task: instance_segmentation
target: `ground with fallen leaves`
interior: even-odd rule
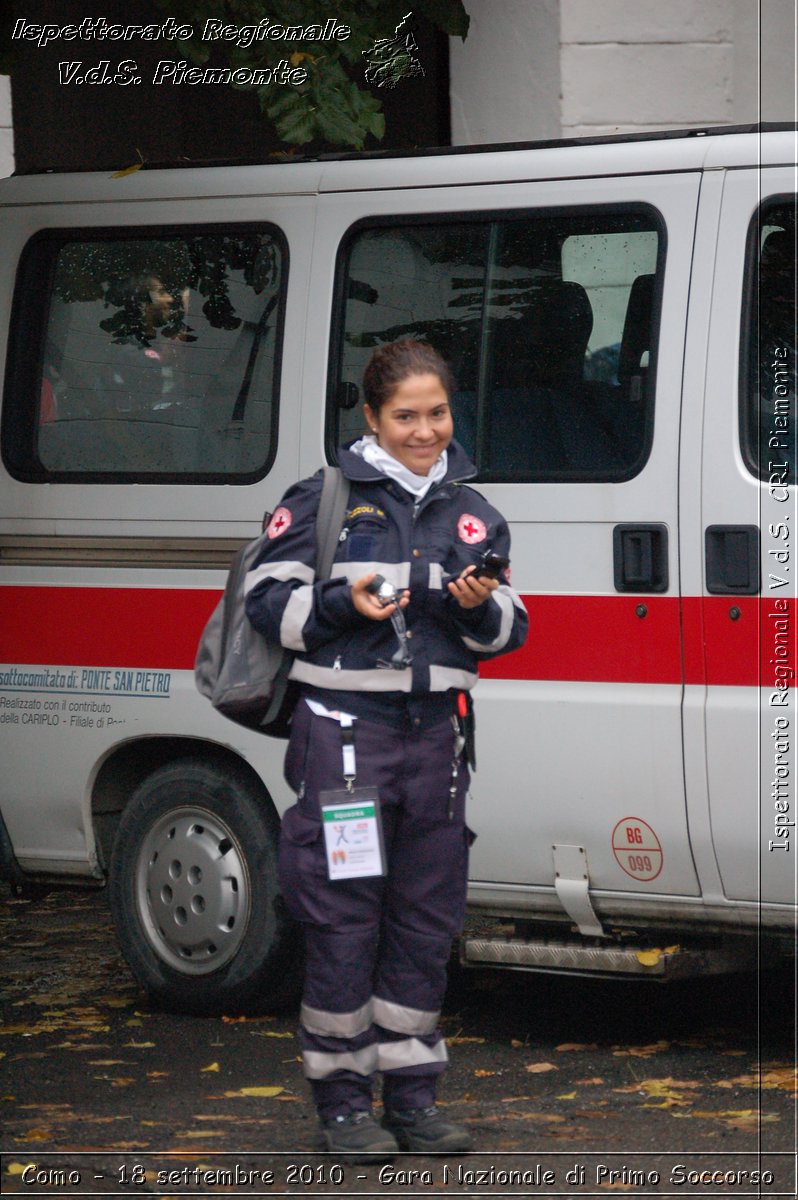
[[[200,1018],[157,1013],[135,986],[115,945],[104,893],[58,891],[33,901],[12,899],[0,892],[0,933],[4,950],[0,1071],[3,1193],[58,1194],[36,1171],[79,1169],[82,1189],[98,1194],[209,1194],[278,1194],[469,1195],[578,1192],[670,1195],[667,1173],[676,1163],[697,1170],[752,1170],[763,1152],[774,1170],[788,1172],[795,1144],[794,979],[792,966],[758,974],[669,984],[602,982],[505,972],[453,972],[443,1020],[452,1055],[441,1098],[451,1116],[471,1128],[479,1154],[445,1162],[402,1155],[393,1168],[422,1175],[386,1182],[375,1167],[347,1168],[344,1180],[329,1177],[330,1160],[313,1154],[320,1147],[299,1064],[295,1011],[253,1018]],[[271,1171],[274,1179],[236,1191],[213,1174],[236,1163],[240,1170]],[[734,1195],[747,1189],[707,1183],[705,1192],[680,1184],[674,1195]],[[521,1188],[495,1185],[495,1171],[534,1171]],[[584,1168],[585,1179],[564,1179],[575,1168]],[[492,1185],[474,1173],[494,1170]],[[556,1176],[550,1187],[541,1176],[546,1169]],[[665,1172],[653,1186],[646,1172]]]

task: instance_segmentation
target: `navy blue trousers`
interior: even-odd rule
[[[466,763],[461,757],[453,774],[455,735],[450,719],[412,732],[361,719],[354,721],[357,785],[379,790],[387,867],[386,877],[328,880],[318,792],[343,787],[341,728],[337,720],[314,714],[302,699],[295,713],[285,766],[286,778],[300,798],[283,818],[279,865],[282,892],[289,911],[305,926],[306,970],[300,1024],[303,1063],[321,1119],[371,1107],[376,1072],[383,1073],[383,1103],[392,1108],[417,1108],[434,1102],[437,1080],[446,1067],[447,1051],[438,1025],[452,940],[463,926],[470,836],[465,824],[465,799],[469,781]]]

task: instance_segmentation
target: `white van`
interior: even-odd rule
[[[456,434],[480,467],[477,485],[512,523],[512,578],[529,608],[531,633],[523,650],[485,665],[477,691],[477,761],[468,820],[479,836],[472,850],[470,904],[481,919],[460,946],[466,963],[655,976],[744,964],[764,933],[792,942],[796,927],[796,538],[796,130],[758,128],[292,163],[12,178],[0,184],[0,355],[3,377],[0,490],[0,841],[5,874],[16,888],[34,880],[109,883],[117,932],[134,974],[162,1003],[210,1011],[273,1001],[285,992],[298,951],[274,883],[279,816],[291,800],[282,776],[283,742],[247,731],[218,716],[195,690],[192,668],[198,635],[220,592],[231,556],[295,479],[311,473],[360,431],[359,378],[372,346],[406,334],[430,340],[452,363]]]

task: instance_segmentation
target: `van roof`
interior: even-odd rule
[[[0,205],[149,199],[274,194],[308,194],[347,191],[398,189],[511,181],[574,178],[597,175],[626,175],[763,165],[796,164],[798,125],[787,123],[762,124],[697,128],[542,141],[320,155],[313,158],[276,157],[266,161],[148,163],[126,175],[92,172],[17,174],[0,181]]]

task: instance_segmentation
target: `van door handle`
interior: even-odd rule
[[[712,525],[705,530],[705,556],[706,586],[709,593],[720,594],[751,595],[759,593],[761,585],[760,570],[760,531],[757,525]]]
[[[614,575],[615,589],[620,592],[665,592],[668,587],[668,532],[665,524],[620,524],[613,531]]]

